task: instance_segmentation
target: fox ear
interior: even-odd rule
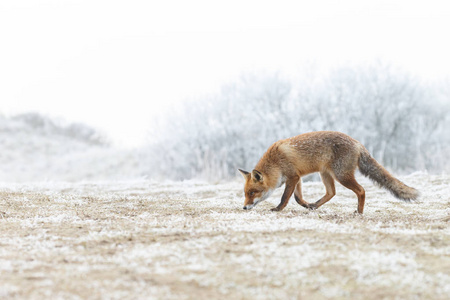
[[[242,175],[246,180],[250,175],[250,173],[241,169],[238,169],[238,170]]]
[[[261,182],[263,181],[263,177],[262,173],[256,170],[253,170],[252,173],[252,175],[255,180],[256,181]]]

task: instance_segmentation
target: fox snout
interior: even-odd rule
[[[249,210],[253,208],[256,204],[255,202],[254,204],[252,204],[244,205],[243,209],[245,210]]]
[[[246,201],[244,204],[244,205],[243,209],[245,210],[249,210],[253,208],[255,206],[260,202],[261,202],[261,199],[259,198],[257,199],[253,199],[253,201]],[[249,203],[250,202],[252,203]]]
[[[251,210],[249,209],[253,208],[254,204],[247,204],[248,203],[246,200],[246,203],[244,203],[243,209],[246,210]]]

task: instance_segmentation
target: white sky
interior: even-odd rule
[[[82,121],[106,131],[117,141],[128,146],[137,145],[142,142],[152,116],[170,103],[215,91],[222,85],[249,71],[279,71],[288,76],[295,74],[304,63],[311,61],[327,66],[349,63],[368,62],[379,58],[396,64],[425,78],[438,78],[450,75],[450,6],[449,1],[364,1],[360,0],[256,1],[235,0],[219,1],[178,1],[44,0],[0,0],[0,113],[10,114],[26,111],[36,111],[74,121]]]

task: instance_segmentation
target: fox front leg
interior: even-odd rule
[[[334,181],[333,177],[330,173],[326,171],[321,171],[320,174],[322,181],[325,186],[326,190],[326,193],[321,199],[314,203],[309,204],[309,208],[313,210],[317,209],[318,208],[330,200],[334,197],[336,193]]]
[[[303,199],[301,186],[302,184],[301,179],[299,179],[299,180],[295,187],[294,193],[294,197],[297,203],[302,206],[308,209],[312,209],[311,204],[310,204]]]
[[[294,192],[297,182],[298,184],[299,178],[297,177],[292,179],[291,179],[286,182],[286,186],[279,205],[271,210],[272,211],[281,211],[287,204],[289,200]]]

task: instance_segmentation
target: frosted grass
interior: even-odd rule
[[[0,249],[0,296],[4,298],[100,298],[201,299],[206,298],[271,299],[275,298],[296,299],[362,298],[366,299],[409,298],[446,299],[450,291],[450,219],[449,176],[417,173],[400,179],[422,191],[421,200],[411,203],[399,201],[363,178],[358,178],[367,191],[364,216],[354,214],[357,204],[356,196],[350,191],[338,186],[336,197],[316,211],[308,211],[292,200],[282,212],[271,212],[270,208],[277,205],[282,193],[280,188],[267,200],[250,211],[242,211],[243,197],[241,181],[212,184],[194,181],[178,182],[129,181],[64,183],[52,182],[13,184],[0,183],[0,224],[1,228]],[[320,182],[308,182],[303,185],[304,198],[312,203],[322,196],[324,188]]]

